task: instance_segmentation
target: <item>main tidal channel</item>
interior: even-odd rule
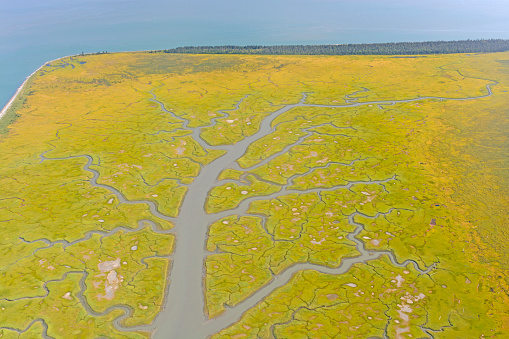
[[[356,243],[361,256],[344,259],[339,268],[329,268],[317,265],[307,264],[294,265],[275,278],[271,282],[234,308],[226,310],[225,314],[213,319],[208,319],[205,314],[204,283],[205,276],[206,240],[209,225],[217,220],[217,215],[210,215],[205,212],[205,206],[208,194],[217,182],[217,178],[222,171],[228,168],[236,167],[236,160],[242,157],[250,145],[273,132],[272,122],[279,116],[292,109],[300,107],[344,108],[368,105],[388,105],[434,99],[439,100],[470,100],[492,96],[490,85],[486,85],[487,94],[477,97],[460,98],[422,97],[413,99],[365,102],[360,103],[347,97],[346,104],[340,105],[321,105],[304,103],[307,95],[303,92],[303,99],[298,103],[284,106],[266,117],[262,122],[258,132],[233,145],[219,146],[210,146],[200,136],[200,127],[192,128],[188,126],[189,122],[175,115],[166,109],[163,103],[159,102],[155,96],[152,101],[158,103],[163,111],[183,121],[183,127],[192,131],[193,138],[205,149],[215,149],[227,151],[224,155],[203,167],[200,173],[188,187],[188,191],[182,203],[179,215],[176,222],[176,246],[170,276],[170,284],[163,309],[154,322],[155,331],[154,339],[203,339],[230,325],[239,319],[242,314],[276,289],[288,282],[294,273],[303,269],[311,269],[330,274],[340,274],[346,272],[352,265],[375,259],[385,253],[396,266],[405,266],[411,263],[423,274],[433,268],[420,269],[416,263],[409,260],[399,263],[391,252],[384,251],[376,252],[369,252],[364,249],[364,243],[355,237],[362,230],[362,225],[353,221],[356,214],[349,217],[349,222],[358,228],[347,237]],[[268,196],[251,199],[268,199]],[[216,117],[208,127],[215,124]],[[228,115],[225,110],[222,118]],[[240,100],[235,109],[239,109]],[[378,182],[361,182],[365,184]],[[348,185],[357,184],[353,182]]]

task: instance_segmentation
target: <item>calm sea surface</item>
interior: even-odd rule
[[[354,43],[469,39],[486,38],[509,38],[509,0],[478,1],[474,0],[266,0],[249,1],[229,0],[61,0],[0,0],[0,106],[3,107],[26,77],[46,61],[63,56],[85,52],[151,50],[190,45],[220,45],[229,44],[242,45]]]

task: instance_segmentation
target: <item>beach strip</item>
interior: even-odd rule
[[[68,56],[60,57],[46,62],[44,63],[26,78],[24,82],[22,83],[13,96],[4,107],[1,111],[0,114],[0,120],[6,115],[9,109],[13,104],[17,97],[21,92],[28,81],[29,79],[45,66],[50,63],[69,57],[76,56],[74,55],[70,55]]]

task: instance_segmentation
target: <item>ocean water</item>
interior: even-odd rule
[[[63,56],[77,54],[82,52],[151,50],[193,45],[255,44],[260,45],[283,44],[328,44],[469,39],[488,38],[509,38],[509,0],[480,1],[476,0],[261,0],[254,1],[224,0],[142,0],[0,0],[0,106],[3,107],[26,77],[46,61]]]

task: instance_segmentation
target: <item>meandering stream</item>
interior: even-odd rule
[[[366,184],[381,185],[396,178],[391,177],[384,180],[351,182],[345,185],[304,190],[289,189],[297,175],[291,176],[277,193],[244,199],[235,209],[209,215],[205,211],[205,204],[210,190],[218,184],[217,178],[222,171],[228,168],[239,168],[236,161],[242,157],[250,145],[273,132],[275,128],[271,123],[279,116],[295,108],[302,107],[343,108],[373,105],[383,106],[427,100],[471,100],[492,96],[490,85],[486,85],[487,95],[464,98],[426,97],[409,99],[381,101],[359,102],[351,96],[367,90],[359,91],[346,96],[346,105],[323,105],[306,103],[306,92],[300,102],[283,106],[263,119],[258,132],[233,145],[211,146],[202,139],[200,134],[202,127],[189,128],[189,121],[178,116],[166,109],[163,103],[157,100],[155,94],[151,100],[159,105],[162,110],[182,122],[182,128],[189,130],[196,141],[205,149],[218,149],[226,151],[224,155],[204,166],[199,174],[191,184],[187,185],[188,189],[176,218],[169,217],[161,213],[154,202],[146,200],[130,201],[118,190],[112,186],[96,183],[100,173],[89,167],[94,164],[91,155],[82,155],[64,158],[47,158],[43,152],[41,156],[42,161],[71,159],[81,157],[88,160],[83,169],[93,174],[90,185],[106,189],[115,195],[121,203],[138,204],[147,204],[155,217],[170,221],[175,224],[175,228],[169,231],[156,229],[154,222],[149,224],[154,232],[176,234],[176,246],[172,259],[172,264],[164,307],[152,325],[127,328],[120,324],[123,319],[131,314],[130,308],[125,305],[117,305],[100,314],[93,311],[84,298],[86,272],[68,272],[83,274],[80,285],[81,291],[78,297],[88,313],[94,315],[102,315],[116,309],[124,309],[124,314],[113,322],[116,328],[124,331],[141,330],[155,330],[154,335],[155,339],[205,338],[236,322],[243,314],[279,287],[285,285],[297,271],[309,269],[329,274],[341,274],[348,271],[354,264],[363,263],[387,255],[393,264],[402,267],[412,263],[416,270],[423,274],[428,273],[433,267],[420,267],[416,262],[409,260],[400,261],[389,251],[367,251],[362,240],[356,237],[362,231],[363,225],[355,221],[355,216],[369,217],[356,212],[348,216],[348,222],[356,228],[346,237],[355,243],[359,256],[342,259],[340,267],[334,268],[311,264],[296,264],[288,268],[255,293],[233,308],[228,308],[221,316],[208,320],[205,315],[204,286],[205,273],[204,262],[209,254],[206,250],[206,239],[209,226],[220,218],[230,215],[246,216],[249,204],[253,201],[270,199],[287,194],[319,192],[329,190],[348,189],[357,184]],[[306,134],[296,142],[257,164],[245,170],[253,169],[288,151],[290,147],[303,141],[311,133],[304,131]],[[59,241],[66,246],[89,239],[92,233],[100,233],[105,236],[122,228],[118,228],[109,232],[92,231],[82,239],[71,242]],[[228,110],[223,110],[222,116],[212,119],[211,126],[215,124],[217,119],[228,117]],[[360,159],[339,165],[351,166]],[[45,239],[38,239],[50,246],[54,244]],[[233,110],[238,109],[243,99],[241,99]],[[375,218],[384,213],[380,213],[370,218]]]

